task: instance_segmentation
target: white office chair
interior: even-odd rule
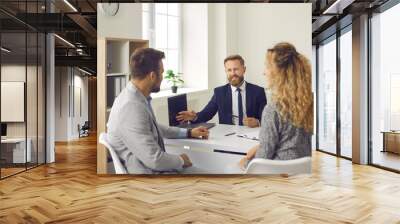
[[[106,133],[101,133],[99,137],[99,142],[107,148],[112,158],[113,163],[116,175],[117,174],[127,174],[127,172],[125,168],[122,164],[118,156],[114,150],[108,142],[107,135]]]
[[[257,158],[252,160],[248,165],[246,170],[246,174],[287,174],[289,175],[305,173],[311,173],[311,157],[304,157],[299,159],[289,160],[272,160]]]

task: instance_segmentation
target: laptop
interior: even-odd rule
[[[1,123],[1,140],[5,140],[7,137],[7,124],[5,123]]]
[[[187,98],[186,94],[181,94],[176,96],[170,97],[168,99],[168,105],[169,121],[169,125],[172,126],[176,126],[182,128],[195,128],[201,126],[205,127],[205,128],[209,129],[215,126],[215,123],[180,123],[180,122],[176,120],[176,117],[180,111],[187,111]]]

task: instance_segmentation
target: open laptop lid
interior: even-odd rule
[[[5,123],[1,123],[1,135],[2,137],[6,137],[7,135],[7,124]]]
[[[187,109],[187,98],[186,94],[183,94],[179,95],[171,97],[168,98],[168,107],[169,121],[169,125],[171,126],[175,126],[179,125],[179,123],[176,119],[177,114],[182,111],[186,111]]]

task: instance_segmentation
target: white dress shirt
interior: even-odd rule
[[[238,94],[237,87],[235,87],[231,85],[232,95],[232,106],[233,124],[238,125],[239,125],[239,120],[238,101]],[[241,90],[243,114],[243,118],[247,116],[246,109],[246,83],[244,80],[242,84],[239,88],[241,89]]]

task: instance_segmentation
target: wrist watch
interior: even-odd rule
[[[187,130],[187,138],[192,138],[191,131],[193,129],[189,128]]]

